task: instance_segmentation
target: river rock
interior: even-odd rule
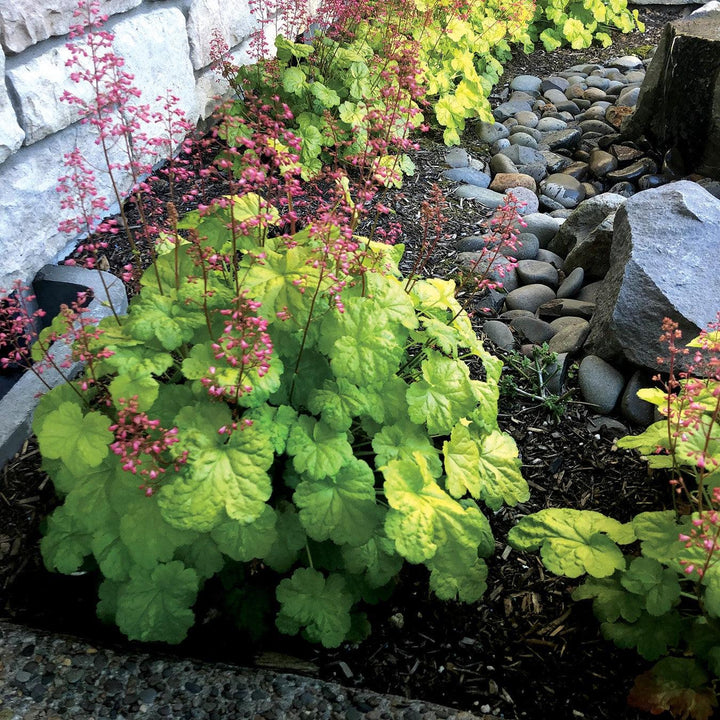
[[[571,176],[560,173],[556,173],[549,176],[541,182],[540,189],[543,198],[550,199],[554,201],[564,208],[575,208],[584,198],[585,192],[580,182]]]
[[[465,168],[469,166],[470,162],[470,157],[468,153],[464,148],[454,147],[447,150],[444,157],[445,164],[452,168]]]
[[[582,267],[576,267],[570,272],[557,290],[557,298],[572,298],[577,294],[582,286],[584,279],[584,271]]]
[[[610,269],[598,294],[597,307],[588,343],[594,353],[606,359],[624,358],[637,365],[657,369],[657,358],[664,356],[666,349],[658,341],[661,318],[668,317],[678,322],[685,341],[690,340],[716,318],[720,293],[720,201],[695,183],[680,181],[634,195],[617,211],[610,261]]]
[[[509,129],[499,122],[490,123],[481,121],[476,127],[476,133],[479,140],[488,144],[491,144],[500,139],[508,138],[509,134]]]
[[[540,345],[548,341],[555,335],[555,331],[549,323],[534,317],[519,317],[511,320],[510,326],[526,341],[535,344]]]
[[[571,149],[577,147],[582,137],[582,132],[577,128],[565,128],[565,129],[554,131],[544,133],[541,141],[541,145],[547,146],[551,151],[561,149]]]
[[[489,188],[495,191],[503,193],[511,188],[520,187],[528,188],[530,191],[535,192],[536,188],[535,180],[531,176],[521,173],[497,173],[492,180]]]
[[[549,342],[549,348],[551,352],[560,353],[567,353],[574,354],[580,351],[589,333],[589,324],[586,320],[578,319],[580,322],[569,325],[559,330],[557,330]]]
[[[506,324],[498,320],[488,320],[483,325],[483,333],[498,347],[504,350],[509,351],[513,349],[515,345],[515,338],[512,332]]]
[[[560,256],[544,248],[540,248],[536,254],[535,259],[552,264],[556,269],[561,270],[563,269],[564,261]]]
[[[620,406],[623,416],[635,424],[646,427],[653,423],[655,411],[655,405],[639,398],[637,394],[640,389],[652,387],[652,383],[641,370],[636,370],[627,383],[621,397],[621,402]]]
[[[517,113],[523,111],[532,111],[532,106],[530,101],[514,99],[501,104],[493,110],[493,115],[497,121],[501,123],[506,120],[513,117]]]
[[[610,413],[615,406],[622,392],[625,383],[622,374],[601,358],[594,355],[589,355],[582,360],[578,373],[578,380],[581,392],[585,401],[595,407],[596,411],[602,414]]]
[[[506,298],[506,304],[508,309],[522,309],[534,312],[542,305],[555,298],[555,292],[547,286],[542,284],[531,284],[516,289],[509,293]]]
[[[491,178],[488,174],[469,167],[455,167],[443,172],[443,177],[448,180],[454,181],[476,186],[482,188],[488,188],[491,182]]]
[[[511,134],[509,138],[510,145],[518,145],[534,149],[537,149],[538,143],[532,136],[524,132],[516,132],[518,133]]]
[[[532,191],[525,187],[514,187],[507,190],[506,195],[512,195],[518,203],[517,210],[519,215],[523,216],[527,214],[532,214],[537,212],[539,208],[539,203],[537,195]]]
[[[549,216],[543,213],[536,213],[523,216],[523,224],[519,232],[528,232],[533,234],[538,238],[541,248],[547,247],[549,243],[557,233],[562,224],[558,219]]]
[[[515,164],[503,151],[506,148],[502,148],[499,152],[492,157],[490,161],[490,168],[494,174],[518,174],[518,168]]]
[[[517,270],[518,276],[521,282],[526,285],[539,283],[550,287],[556,289],[558,285],[558,272],[556,268],[549,263],[535,260],[520,260],[517,265]]]
[[[567,123],[563,120],[546,116],[540,119],[536,127],[537,130],[543,132],[558,132],[567,129]]]
[[[521,111],[515,115],[515,118],[521,126],[532,128],[536,128],[538,124],[539,119],[536,113],[531,111]]]
[[[594,313],[596,308],[595,304],[577,299],[563,298],[557,298],[559,299],[549,300],[536,309],[541,317],[557,318],[563,316],[570,316],[579,317],[585,319],[590,319]]]
[[[491,190],[474,185],[465,184],[456,188],[452,193],[457,197],[464,199],[476,200],[484,206],[490,209],[494,209],[501,206],[505,203],[504,195],[495,192]]]
[[[535,149],[514,145],[502,150],[500,154],[504,155],[510,159],[516,166],[520,166],[532,164],[545,164],[545,160],[542,154]]]
[[[590,158],[589,162],[590,170],[595,177],[600,178],[618,168],[618,161],[616,157],[610,153],[599,149],[595,149],[590,154]]]

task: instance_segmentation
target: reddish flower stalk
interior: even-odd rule
[[[176,472],[187,462],[188,452],[184,451],[174,458],[170,457],[169,450],[179,442],[178,428],[164,429],[158,419],[150,419],[147,414],[138,410],[138,398],[135,396],[129,400],[119,399],[120,406],[117,422],[108,428],[115,436],[115,440],[110,446],[113,453],[119,457],[123,470],[143,478],[143,483],[139,486],[149,498],[155,493],[168,467],[172,466]]]

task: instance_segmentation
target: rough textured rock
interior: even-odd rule
[[[636,112],[622,125],[624,136],[635,137],[644,134],[654,146],[663,152],[672,148],[678,149],[685,162],[687,172],[695,171],[720,180],[720,15],[711,13],[670,22],[665,28],[660,42],[651,62],[638,98]]]
[[[48,38],[66,34],[73,23],[77,22],[72,13],[77,7],[77,0],[52,0],[52,2],[42,2],[38,0],[0,0],[0,42],[7,53],[18,53],[30,46]],[[142,0],[102,0],[102,13],[109,15],[124,12],[141,4]]]
[[[624,358],[637,365],[656,369],[658,356],[662,356],[665,350],[658,341],[661,319],[667,316],[678,322],[686,340],[690,340],[716,316],[720,294],[720,201],[695,183],[682,181],[637,194],[629,199],[616,215],[609,271],[598,293],[596,312],[592,320],[588,346],[589,350],[607,360]]]
[[[209,65],[211,61],[211,45],[213,38],[213,32],[217,30],[231,49],[252,34],[255,24],[246,0],[235,0],[229,3],[218,0],[191,0],[187,21],[187,33],[190,45],[190,56],[194,68],[198,69]],[[274,39],[269,42],[271,46]]]
[[[585,201],[574,211],[560,228],[557,234],[549,243],[547,247],[550,251],[554,252],[564,257],[580,242],[584,241],[594,233],[608,216],[613,213],[627,201],[625,197],[611,193],[603,193]]]
[[[24,133],[22,129],[19,125],[4,82],[0,86],[0,163],[20,147],[24,138]],[[0,50],[0,77],[5,77],[5,56],[2,50]]]

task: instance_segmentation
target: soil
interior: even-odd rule
[[[624,522],[643,510],[662,509],[672,500],[665,480],[649,475],[646,464],[635,455],[615,448],[615,439],[632,430],[617,420],[606,423],[578,400],[577,384],[570,380],[571,395],[559,417],[539,399],[507,392],[501,399],[499,424],[518,441],[524,475],[531,487],[531,500],[515,508],[505,508],[490,517],[496,540],[496,553],[489,560],[488,592],[477,606],[435,600],[428,590],[426,572],[412,566],[402,573],[390,600],[367,609],[373,632],[365,642],[331,651],[309,647],[290,637],[271,637],[254,646],[230,626],[217,610],[215,596],[222,590],[212,584],[197,606],[198,622],[189,639],[173,652],[243,664],[255,661],[285,669],[288,655],[301,659],[300,670],[342,682],[507,718],[600,719],[636,719],[644,716],[627,707],[625,699],[635,676],[648,667],[635,653],[618,649],[601,637],[589,603],[574,603],[569,596],[577,583],[546,574],[537,556],[512,552],[504,540],[518,517],[548,507],[594,509]],[[70,577],[48,574],[43,567],[38,546],[42,521],[57,503],[51,483],[40,468],[40,457],[33,438],[0,473],[0,618],[35,627],[78,634],[119,647],[133,645],[95,620],[96,579],[92,574]],[[610,49],[568,50],[512,58],[503,80],[525,72],[544,77],[578,63],[632,53],[638,46],[656,44],[662,25],[683,13],[683,7],[645,6],[638,8],[648,30],[645,35],[616,36]],[[421,235],[418,207],[440,175],[445,149],[435,137],[425,137],[413,157],[418,172],[403,185],[402,193],[384,199],[402,223],[407,253],[404,269],[409,270]],[[444,235],[428,272],[451,277],[455,271],[453,240],[480,231],[487,217],[476,208],[452,204]],[[129,249],[114,236],[106,254],[109,267],[116,272],[130,260]],[[507,371],[516,387],[534,394],[533,382],[513,367],[512,358],[506,356]],[[466,147],[472,152],[472,131],[468,133]]]

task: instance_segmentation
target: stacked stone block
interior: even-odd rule
[[[73,16],[77,0],[0,0],[0,143],[0,288],[9,288],[16,277],[28,282],[40,267],[63,257],[76,240],[58,232],[57,225],[64,218],[56,188],[57,178],[64,174],[63,156],[78,145],[96,168],[105,166],[91,129],[79,122],[76,108],[60,100],[65,89],[80,95],[81,88],[69,80],[67,38],[70,26],[78,21]],[[156,97],[171,91],[191,124],[205,118],[212,112],[215,98],[226,90],[210,68],[210,45],[214,29],[218,30],[230,48],[235,62],[248,62],[248,43],[256,24],[245,0],[101,0],[101,12],[110,16],[105,28],[115,33],[114,52],[125,59],[125,69],[135,76],[134,84],[143,92],[140,101],[160,110]],[[98,192],[112,199],[108,176],[99,171],[97,175]],[[132,183],[125,177],[120,189],[127,193]],[[161,131],[151,125],[144,129],[149,136]]]

